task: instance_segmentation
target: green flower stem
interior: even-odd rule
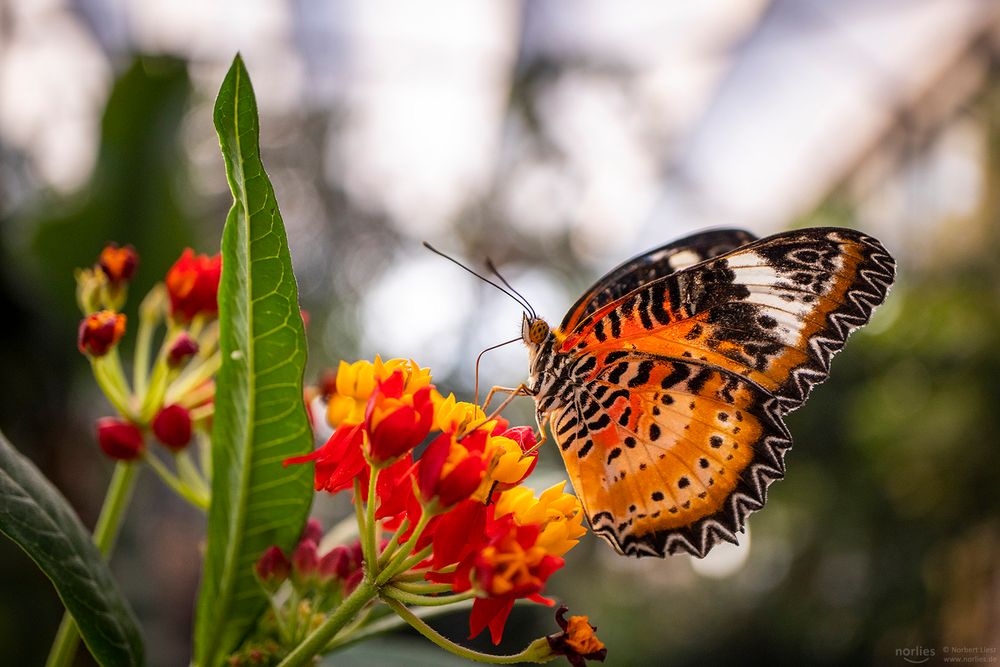
[[[379,569],[384,568],[388,563],[398,545],[399,537],[406,532],[410,525],[409,518],[404,518],[382,551],[379,557]]]
[[[410,537],[404,545],[400,547],[390,560],[389,564],[381,571],[376,579],[376,584],[381,585],[385,583],[395,575],[404,571],[409,568],[401,568],[400,565],[412,551],[431,518],[431,513],[425,508]]]
[[[133,373],[133,385],[136,395],[144,396],[148,388],[150,359],[153,332],[158,322],[158,318],[143,317],[141,312],[140,315],[135,349]]]
[[[155,455],[147,453],[144,459],[158,476],[173,490],[179,495],[196,507],[204,511],[208,510],[210,499],[206,496],[199,493],[181,480],[171,472],[164,465]]]
[[[113,376],[113,371],[104,357],[94,358],[92,356],[91,360],[94,377],[101,390],[118,413],[134,421],[136,415],[130,404],[130,398],[127,392],[121,390],[124,380],[118,381]]]
[[[396,566],[397,573],[405,572],[430,556],[433,552],[433,547],[429,545],[419,552],[405,559],[403,562]]]
[[[399,581],[394,579],[392,585],[396,588],[405,592],[424,595],[447,592],[453,589],[451,584],[443,583],[425,583],[406,581]]]
[[[368,602],[375,598],[378,590],[373,584],[366,580],[362,580],[357,587],[327,619],[300,644],[280,663],[278,667],[297,667],[307,664],[326,647],[342,628],[348,624]]]
[[[369,580],[374,582],[379,573],[379,555],[377,549],[377,541],[378,526],[375,520],[376,490],[377,479],[381,471],[380,467],[372,466],[369,475],[368,493],[366,506],[365,529],[361,534],[365,542],[364,552],[365,556],[366,576]]]
[[[377,635],[394,630],[406,625],[406,621],[387,608],[381,607],[386,610],[387,615],[373,619],[359,627],[349,626],[336,636],[332,642],[324,650],[328,653],[355,644]],[[447,607],[420,607],[412,611],[417,616],[424,619],[447,614],[451,614],[471,609],[472,601],[463,601]]]
[[[473,661],[494,664],[515,664],[521,662],[543,663],[555,658],[544,639],[533,642],[524,650],[519,653],[511,655],[495,655],[482,653],[459,645],[444,637],[432,628],[402,603],[391,598],[383,598],[384,602],[409,624],[428,639],[448,652]]]
[[[216,374],[222,364],[221,353],[215,352],[212,356],[200,363],[194,365],[177,377],[166,392],[164,402],[168,404],[177,403],[183,398],[192,403],[199,402],[199,399],[211,397],[214,393],[214,387],[207,390],[207,394],[203,396],[200,394],[193,397],[192,392]]]
[[[470,591],[451,595],[431,596],[411,593],[403,590],[391,585],[383,588],[381,594],[382,598],[390,598],[408,604],[423,606],[442,606],[474,598],[474,593]]]
[[[355,479],[353,485],[353,496],[358,533],[363,555],[365,563],[369,562],[369,557],[366,551],[367,547],[367,541],[365,537],[367,529],[366,518],[366,513],[362,503],[360,481]]]
[[[195,491],[198,495],[209,498],[211,494],[209,486],[201,472],[196,467],[187,449],[178,452],[175,456],[175,459],[180,479]]]
[[[120,462],[117,463],[94,530],[93,540],[98,549],[106,559],[113,551],[125,511],[131,498],[135,483],[138,466],[132,463]],[[46,667],[65,667],[73,661],[80,639],[76,625],[71,615],[67,611],[64,615],[46,663]]]

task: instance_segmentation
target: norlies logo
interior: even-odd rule
[[[896,648],[895,655],[902,658],[907,662],[913,664],[921,664],[927,662],[936,655],[935,649],[916,646],[917,647]]]

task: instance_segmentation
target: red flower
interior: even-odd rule
[[[173,450],[178,451],[186,447],[190,442],[192,435],[192,422],[189,411],[180,405],[173,404],[163,408],[157,413],[152,422],[152,430],[160,442]]]
[[[369,399],[365,414],[365,427],[368,434],[369,457],[376,464],[394,459],[408,452],[423,441],[432,426],[434,409],[431,399],[432,386],[426,385],[415,392],[406,392],[403,370],[395,370],[387,379],[377,381],[375,390]]]
[[[419,487],[424,501],[435,499],[442,508],[449,507],[471,496],[477,489],[483,480],[488,464],[485,455],[485,449],[489,436],[485,431],[477,430],[459,440],[452,433],[443,433],[430,444],[419,460],[417,473]]]
[[[516,600],[523,597],[550,606],[551,601],[541,596],[540,592],[549,577],[564,564],[563,559],[552,555],[536,543],[540,532],[539,526],[532,524],[521,526],[516,523],[512,513],[493,520],[487,515],[485,531],[486,541],[464,557],[452,574],[430,573],[427,578],[432,581],[450,583],[455,593],[473,589],[477,591],[470,617],[470,639],[489,627],[494,644],[500,643],[507,618]]]
[[[81,322],[78,333],[78,347],[81,352],[96,357],[100,357],[105,355],[117,344],[125,332],[126,322],[126,315],[108,310],[103,310],[89,315]]]
[[[314,488],[334,493],[351,487],[355,478],[360,478],[367,469],[361,447],[363,436],[361,424],[337,428],[324,445],[309,454],[284,460],[284,465],[296,464],[312,461],[316,461]]]
[[[139,428],[130,422],[116,417],[107,417],[97,420],[97,438],[102,451],[112,459],[130,461],[139,458],[142,454],[144,448],[143,435]]]
[[[97,263],[113,286],[131,280],[136,270],[138,263],[138,255],[132,245],[121,247],[112,242],[102,250]]]
[[[194,255],[193,249],[187,248],[169,270],[165,280],[171,304],[171,313],[174,317],[189,320],[199,313],[214,315],[218,313],[218,291],[221,274],[222,259],[220,254],[210,257],[203,255]]]

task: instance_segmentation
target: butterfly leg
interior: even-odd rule
[[[496,418],[502,411],[508,405],[517,397],[522,396],[529,396],[533,394],[526,385],[522,383],[515,388],[495,386],[490,390],[483,405],[485,413],[491,401],[495,394],[500,393],[508,394],[508,396],[489,416],[487,420]]]

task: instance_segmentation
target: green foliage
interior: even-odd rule
[[[0,434],[0,530],[22,548],[51,580],[64,604],[76,621],[81,635],[95,658],[103,665],[139,665],[144,663],[142,639],[131,609],[121,594],[98,549],[66,500],[50,482]]]
[[[251,628],[267,602],[253,575],[253,564],[265,549],[273,543],[290,550],[300,533],[312,501],[311,470],[306,466],[283,468],[282,460],[311,450],[311,436],[303,401],[303,374],[306,357],[304,330],[286,237],[271,185],[259,157],[257,108],[253,90],[241,58],[237,56],[222,86],[215,106],[215,122],[234,199],[223,234],[223,271],[219,294],[220,346],[224,362],[218,374],[213,439],[213,483],[204,573],[198,604],[195,634],[195,661],[204,667],[218,664]]]

